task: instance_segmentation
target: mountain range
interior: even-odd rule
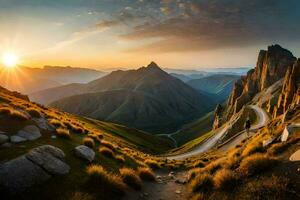
[[[31,99],[37,102],[50,105],[65,111],[97,119],[123,124],[127,126],[137,128],[155,133],[170,132],[174,131],[186,122],[201,116],[211,110],[217,102],[209,96],[201,93],[192,88],[178,79],[170,75],[157,66],[153,61],[146,67],[142,67],[136,70],[121,71],[121,70],[115,71],[99,79],[90,82],[86,84],[71,84],[38,92],[30,95]]]

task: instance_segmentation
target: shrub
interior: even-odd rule
[[[198,167],[201,168],[205,166],[205,162],[202,161],[202,160],[198,160],[194,162],[193,166],[194,168]]]
[[[222,169],[217,171],[213,178],[213,180],[215,188],[224,190],[228,190],[232,189],[236,185],[237,179],[237,178],[233,171],[232,171],[228,169]]]
[[[36,109],[32,108],[30,108],[26,110],[30,115],[32,117],[36,118],[40,118],[41,117],[41,113]]]
[[[89,137],[85,137],[83,140],[83,144],[88,147],[93,148],[95,147],[95,143],[93,139]]]
[[[160,168],[160,167],[159,163],[155,160],[151,159],[146,159],[144,162],[150,167],[154,169],[156,169]]]
[[[68,129],[62,128],[57,128],[56,130],[56,134],[57,136],[62,138],[69,139],[71,138],[71,136]]]
[[[118,162],[123,163],[125,162],[125,160],[124,156],[120,155],[116,155],[115,158]]]
[[[147,181],[155,181],[155,175],[154,173],[150,168],[146,167],[139,167],[138,170],[138,174],[141,179]]]
[[[273,158],[268,157],[261,154],[254,154],[250,156],[242,160],[242,161],[239,168],[238,169],[241,173],[243,175],[249,176],[257,174],[262,172],[270,168],[275,164],[277,160]]]
[[[106,147],[100,147],[99,150],[99,152],[103,155],[107,157],[113,158],[114,156],[114,152],[110,149]]]
[[[49,123],[56,127],[65,127],[65,125],[60,121],[56,119],[51,119],[50,118]]]
[[[190,181],[196,177],[196,175],[201,174],[199,173],[203,173],[204,170],[201,168],[195,168],[188,171],[188,181]]]
[[[248,200],[249,199],[288,199],[285,194],[286,194],[287,189],[288,185],[288,179],[282,177],[274,176],[274,175],[270,177],[265,177],[261,179],[251,182],[246,185],[246,189],[248,191],[243,195],[246,196]]]
[[[125,183],[129,186],[137,190],[140,190],[142,186],[142,182],[140,178],[134,170],[129,168],[122,168],[121,170],[120,168],[120,173],[124,183]]]
[[[192,196],[191,200],[204,200],[205,198],[203,193],[197,193],[196,195]]]
[[[196,192],[201,191],[208,190],[213,186],[213,182],[212,177],[211,175],[206,173],[201,173],[203,174],[198,174],[190,183],[190,185],[192,192]]]
[[[125,194],[127,188],[123,181],[121,177],[112,173],[107,172],[102,166],[98,165],[91,165],[87,167],[88,180],[92,187],[98,187],[96,186],[108,188],[107,189],[119,194]]]
[[[0,110],[0,115],[5,115],[13,119],[20,120],[27,120],[29,119],[26,115],[19,111],[9,107],[1,107]]]
[[[242,154],[242,156],[247,156],[255,153],[264,152],[264,148],[261,142],[251,142],[253,143],[249,143],[243,151]]]
[[[12,109],[8,107],[1,107],[0,110],[0,115],[10,115],[12,110]]]
[[[118,147],[116,145],[108,141],[104,140],[102,140],[101,143],[102,145],[107,147],[111,149],[112,150],[114,150]]]
[[[71,128],[73,132],[81,134],[85,132],[85,129],[79,126],[75,125],[73,125],[72,123]]]
[[[211,174],[215,173],[218,169],[222,168],[222,165],[226,162],[223,160],[220,159],[213,161],[206,165],[206,167],[204,169]]]

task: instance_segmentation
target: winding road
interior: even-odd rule
[[[230,125],[226,124],[217,130],[217,132],[203,143],[198,146],[192,150],[188,152],[182,154],[171,156],[166,156],[167,159],[181,160],[186,158],[191,157],[209,150],[217,144],[218,142],[224,135],[227,131],[230,126]],[[270,119],[268,115],[263,109],[256,105],[250,105],[249,107],[254,110],[257,116],[258,120],[258,122],[251,127],[250,131],[255,131],[260,128],[266,125]],[[245,138],[247,137],[246,133],[247,132],[243,131],[238,133],[233,137],[221,145],[220,149],[222,150],[226,150],[234,146],[239,143]]]

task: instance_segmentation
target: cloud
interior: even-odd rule
[[[300,19],[300,2],[296,0],[289,0],[285,1],[277,0],[251,0],[230,0],[226,1],[222,0],[201,0],[203,1],[192,0],[182,1],[163,0],[158,4],[160,11],[167,17],[161,18],[155,22],[147,22],[135,26],[133,30],[127,34],[121,35],[120,38],[128,40],[144,40],[156,38],[155,42],[129,50],[129,51],[148,52],[154,52],[191,51],[197,51],[220,48],[250,46],[263,42],[270,43],[287,40],[295,40],[299,41],[300,27],[297,25]]]

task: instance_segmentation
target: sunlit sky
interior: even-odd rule
[[[38,67],[45,65],[66,65],[82,67],[90,67],[100,69],[116,67],[135,68],[146,64],[153,60],[165,67],[195,69],[203,67],[230,67],[251,66],[255,64],[259,49],[266,49],[267,45],[277,43],[291,50],[296,56],[300,55],[300,0],[294,0],[141,0],[5,0],[0,0],[0,53],[12,52],[20,57],[20,64],[27,66]]]

